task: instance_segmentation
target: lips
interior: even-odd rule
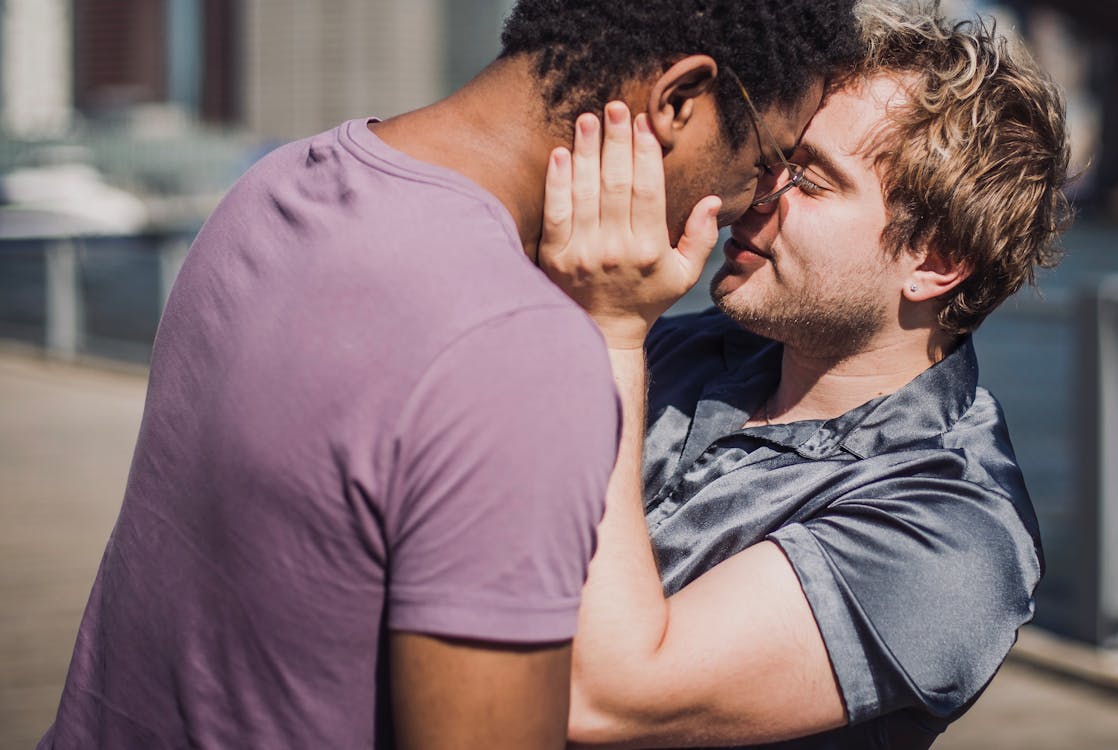
[[[731,236],[725,244],[724,251],[728,259],[735,262],[740,262],[743,258],[749,255],[758,256],[766,260],[771,260],[772,256],[769,252],[762,250],[746,240]]]

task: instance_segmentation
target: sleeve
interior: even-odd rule
[[[397,434],[397,461],[390,492],[388,625],[391,629],[501,642],[541,642],[565,640],[574,635],[581,589],[596,542],[596,528],[604,510],[606,485],[616,456],[620,428],[619,405],[604,344],[592,322],[578,309],[540,306],[503,315],[468,331],[431,364],[405,404]]]
[[[902,467],[892,476],[860,487],[855,495],[833,504],[823,513],[803,523],[785,526],[768,537],[781,547],[795,569],[820,627],[852,724],[908,707],[918,707],[938,717],[948,717],[962,709],[991,679],[1015,641],[1017,628],[1033,617],[1033,594],[1041,573],[1038,546],[1019,517],[1011,499],[962,479],[919,473],[919,466]]]

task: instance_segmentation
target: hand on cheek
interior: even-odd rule
[[[555,148],[549,160],[539,261],[546,274],[594,318],[612,348],[639,348],[655,320],[695,284],[718,237],[717,216],[722,201],[710,195],[695,205],[678,246],[672,248],[666,223],[662,148],[643,113],[633,120],[625,103],[611,102],[605,109],[604,123],[590,113],[577,119],[573,149]]]

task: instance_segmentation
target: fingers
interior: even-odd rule
[[[600,208],[600,123],[596,115],[583,114],[576,121],[573,157],[573,173],[572,206],[574,214],[573,225],[576,232],[592,233],[599,224]]]
[[[650,127],[647,114],[643,113],[636,117],[633,123],[633,176],[631,220],[634,231],[650,231],[663,232],[666,224],[666,206],[662,146]]]
[[[543,227],[541,237],[541,253],[546,249],[558,249],[564,247],[571,237],[573,220],[572,181],[572,164],[571,153],[565,148],[556,148],[552,152],[548,162],[545,184]]]
[[[678,252],[682,255],[689,269],[694,272],[694,278],[697,279],[711,252],[717,243],[719,232],[717,217],[722,205],[721,199],[716,196],[706,196],[694,207],[685,225],[684,234],[677,247]]]
[[[623,102],[613,101],[605,106],[604,140],[601,157],[601,220],[604,225],[628,228],[631,220],[633,165],[633,135],[629,109]]]
[[[678,248],[672,248],[666,221],[665,179],[661,144],[650,128],[647,113],[631,121],[629,109],[622,101],[607,104],[603,118],[587,113],[576,119],[573,148],[554,148],[548,162],[544,203],[544,220],[538,262],[551,279],[593,316],[610,341],[640,342],[654,320],[695,283],[718,237],[717,215],[722,203],[716,196],[706,198],[693,210]]]

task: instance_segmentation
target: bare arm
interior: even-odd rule
[[[655,318],[694,283],[716,239],[717,199],[705,199],[695,208],[678,248],[670,247],[664,222],[663,174],[659,142],[638,123],[630,130],[627,111],[622,126],[606,112],[605,147],[598,153],[598,131],[581,117],[573,157],[554,156],[550,167],[541,263],[553,278],[591,313],[606,337],[625,415],[621,451],[608,490],[606,516],[599,530],[599,546],[584,593],[574,657],[570,736],[576,743],[620,747],[672,747],[717,744],[746,744],[805,735],[845,724],[845,712],[819,630],[794,572],[781,551],[771,543],[758,544],[715,567],[668,600],[664,597],[644,521],[640,472],[646,381],[642,344]]]
[[[516,646],[437,638],[413,633],[395,632],[390,637],[392,703],[396,732],[396,747],[404,750],[520,750],[524,748],[564,748],[566,732],[570,665],[570,643],[531,646]]]

